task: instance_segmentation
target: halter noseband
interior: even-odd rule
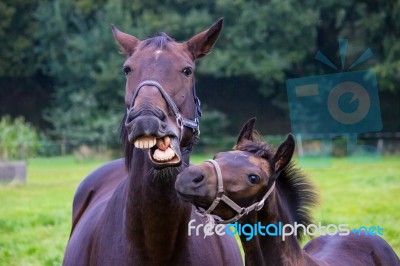
[[[217,175],[217,192],[216,197],[208,209],[205,211],[196,206],[196,214],[202,217],[207,217],[207,223],[227,224],[235,222],[245,215],[254,210],[259,211],[264,205],[265,201],[271,194],[275,187],[275,180],[270,188],[259,202],[254,203],[247,207],[241,207],[237,205],[237,204],[224,194],[222,173],[217,161],[213,160],[206,160],[213,165]],[[227,220],[216,220],[211,214],[212,210],[213,211],[221,201],[238,213],[235,216]]]
[[[191,120],[183,117],[179,111],[179,109],[172,98],[170,97],[161,84],[156,81],[152,80],[145,80],[138,85],[132,98],[130,107],[127,110],[127,115],[132,110],[135,101],[141,88],[145,86],[153,86],[157,88],[166,102],[168,106],[173,113],[177,123],[180,129],[180,141],[182,137],[183,126],[192,129],[193,133],[194,133],[191,140],[189,145],[187,148],[191,151],[192,146],[197,143],[200,135],[199,120],[201,116],[201,103],[198,97],[197,97],[195,85],[193,85],[193,93],[195,105],[195,119]]]

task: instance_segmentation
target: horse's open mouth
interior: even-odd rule
[[[154,165],[159,167],[176,166],[181,164],[181,161],[180,157],[176,151],[176,148],[174,148],[173,141],[174,138],[169,136],[160,137],[148,136],[143,136],[134,141],[134,144],[136,148],[144,149],[148,149],[150,159]]]

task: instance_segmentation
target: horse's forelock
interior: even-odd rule
[[[270,160],[273,158],[274,150],[265,142],[261,141],[259,136],[257,132],[253,132],[253,140],[246,140],[242,141],[235,146],[236,151],[237,150],[244,151],[252,153],[257,156],[262,158],[266,160]]]
[[[142,42],[139,48],[141,50],[145,49],[147,47],[152,46],[157,49],[167,49],[168,45],[168,43],[174,42],[174,39],[169,36],[165,33],[160,33],[159,35],[149,38],[143,41]]]

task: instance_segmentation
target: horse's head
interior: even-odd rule
[[[239,135],[235,149],[232,151],[219,153],[211,160],[189,167],[179,174],[175,184],[176,190],[183,200],[189,201],[197,206],[208,210],[204,212],[199,211],[208,215],[212,213],[217,215],[223,219],[229,219],[228,223],[238,219],[244,214],[254,209],[260,209],[268,196],[272,193],[275,181],[282,171],[289,163],[292,157],[295,145],[293,137],[290,134],[287,139],[280,145],[276,152],[265,143],[253,141],[253,128],[255,119],[251,119],[244,126]],[[224,204],[218,203],[220,201],[224,202]]]
[[[127,109],[127,113],[124,120],[123,137],[126,142],[125,146],[127,163],[129,168],[133,146],[146,152],[150,161],[155,169],[180,166],[182,162],[182,148],[190,149],[199,133],[198,119],[200,115],[200,103],[196,95],[194,78],[195,60],[208,54],[217,39],[222,28],[223,20],[221,19],[208,29],[194,36],[187,41],[182,43],[175,42],[172,38],[164,34],[142,41],[113,27],[113,33],[117,42],[120,46],[122,53],[126,55],[126,59],[123,65],[123,70],[126,77],[125,102]]]

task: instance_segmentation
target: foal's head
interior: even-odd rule
[[[195,60],[208,54],[217,39],[222,28],[222,18],[208,29],[194,36],[187,41],[182,43],[175,42],[172,38],[164,34],[142,41],[131,35],[124,33],[113,27],[113,34],[123,53],[126,57],[123,67],[123,71],[126,77],[125,96],[125,103],[127,110],[123,123],[122,134],[121,138],[125,144],[126,162],[129,169],[131,167],[133,146],[144,151],[148,160],[155,169],[161,169],[180,166],[182,162],[182,148],[190,150],[193,143],[199,134],[198,121],[200,114],[200,103],[195,93],[194,80]]]
[[[286,210],[291,223],[295,221],[305,224],[311,222],[307,209],[315,204],[316,196],[312,186],[301,172],[292,165],[291,160],[295,147],[295,143],[291,134],[275,151],[265,142],[257,141],[253,135],[254,118],[246,123],[241,132],[234,150],[227,152],[221,152],[215,155],[214,159],[220,168],[223,182],[223,193],[239,206],[245,208],[263,201],[266,194],[278,191],[282,198],[281,203]],[[207,210],[218,195],[217,188],[218,184],[216,167],[211,162],[204,162],[187,168],[178,176],[175,186],[178,193],[183,199],[191,202],[197,206]],[[223,203],[219,203],[212,212],[225,220],[232,218],[237,212]],[[256,209],[262,208],[261,203]],[[276,181],[276,188],[272,187]],[[267,197],[266,201],[271,200]]]

